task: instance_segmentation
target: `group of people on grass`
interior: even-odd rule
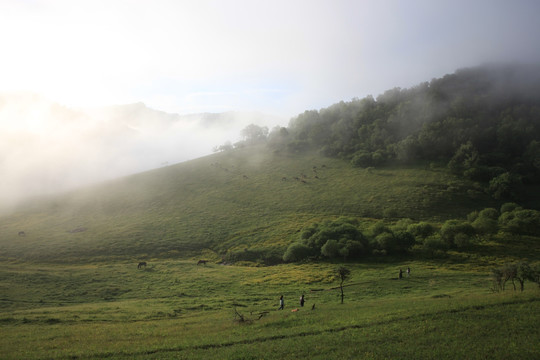
[[[283,310],[284,308],[284,298],[282,294],[279,301],[279,305],[280,303],[278,310]],[[300,306],[303,307],[305,303],[305,297],[303,293],[300,298]]]
[[[403,275],[403,272],[401,268],[400,267],[399,274],[399,279],[402,279]],[[407,277],[411,276],[410,275],[410,267],[407,267],[406,273],[407,271]]]
[[[280,297],[279,303],[279,307],[278,310],[284,310],[284,298],[282,294]],[[305,301],[305,297],[303,293],[300,298],[300,307],[304,307]],[[403,275],[403,271],[400,267],[399,274],[399,279],[402,279]],[[411,273],[410,267],[407,267],[406,272],[408,278],[410,275],[410,271]],[[314,305],[313,304],[312,310],[314,309]],[[299,309],[296,309],[292,311],[296,311]]]
[[[283,310],[285,307],[285,300],[283,299],[283,295],[281,295],[281,297],[279,299],[279,306],[278,310]],[[306,301],[304,297],[304,295],[303,293],[301,297],[300,295],[300,307],[304,307],[304,304]],[[407,277],[411,276],[411,269],[408,265],[407,268]],[[399,269],[399,279],[402,279],[403,277],[403,270],[401,269]],[[313,308],[311,309],[312,311],[315,307],[315,304],[313,304]],[[295,310],[298,311],[298,309]]]

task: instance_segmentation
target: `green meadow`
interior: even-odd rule
[[[0,273],[3,294],[0,323],[2,335],[0,342],[4,359],[82,358],[102,358],[125,359],[144,358],[165,359],[192,358],[278,359],[305,356],[311,358],[455,358],[532,359],[538,357],[540,292],[536,286],[527,286],[523,292],[491,293],[488,269],[460,263],[422,261],[387,263],[347,264],[353,274],[344,286],[345,302],[341,304],[334,271],[336,264],[327,263],[260,267],[228,266],[213,264],[197,266],[193,260],[157,260],[150,261],[146,269],[140,269],[128,262],[96,263],[76,265],[24,263],[4,263]],[[398,267],[411,266],[411,276],[398,280]],[[277,311],[279,295],[284,295],[286,309]],[[301,309],[297,301],[302,293],[306,295],[306,305]]]
[[[478,189],[474,183],[455,177],[435,163],[372,169],[353,168],[346,162],[316,155],[258,151],[251,148],[218,154],[60,195],[34,200],[0,215],[0,341],[1,359],[289,359],[301,357],[312,359],[539,359],[540,355],[540,290],[536,283],[526,282],[524,292],[514,291],[509,283],[504,291],[493,291],[490,269],[509,262],[540,260],[538,237],[494,235],[468,247],[430,256],[413,250],[409,254],[370,256],[354,261],[321,260],[298,263],[281,263],[281,258],[288,245],[297,240],[303,228],[314,223],[343,216],[355,218],[367,228],[381,219],[391,225],[405,219],[428,221],[438,228],[447,219],[464,219],[470,212],[500,205]],[[342,305],[336,268],[346,266],[352,273],[344,283],[344,301]],[[411,268],[411,275],[398,279],[399,269]],[[278,310],[280,295],[285,296],[285,310]],[[299,307],[300,295],[307,297],[305,307]],[[196,265],[199,259],[209,260],[206,265]],[[137,268],[139,261],[146,261],[146,267]],[[235,257],[241,261],[226,261]]]

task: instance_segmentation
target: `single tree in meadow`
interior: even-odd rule
[[[348,279],[350,275],[350,271],[348,268],[341,266],[336,270],[338,277],[339,275],[340,281],[341,299],[341,303],[342,305],[344,301],[344,297],[343,286],[344,281]]]

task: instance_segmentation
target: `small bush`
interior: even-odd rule
[[[304,244],[296,242],[290,245],[285,252],[282,259],[286,262],[296,262],[304,260],[313,255],[313,249]]]
[[[421,223],[413,224],[407,227],[407,231],[417,237],[424,239],[431,235],[435,232],[435,228],[432,224],[425,222],[419,222]]]
[[[458,234],[464,234],[469,236],[474,235],[475,231],[472,225],[466,221],[454,220],[448,220],[442,225],[440,233],[441,233],[441,237],[450,247],[455,245],[455,236]]]
[[[508,212],[511,212],[515,210],[520,210],[522,209],[518,204],[510,202],[511,203],[506,203],[502,205],[500,210],[501,214]]]
[[[533,235],[537,235],[540,231],[540,211],[534,210],[524,209],[520,210],[516,209],[516,210],[509,212],[504,212],[499,218],[499,224],[502,230],[508,232],[516,234]]]

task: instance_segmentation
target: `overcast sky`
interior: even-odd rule
[[[254,0],[139,0],[0,0],[0,92],[22,90],[35,92],[68,106],[93,106],[142,102],[151,107],[172,113],[217,112],[232,110],[257,110],[290,118],[307,109],[319,109],[340,101],[371,94],[375,96],[392,87],[409,87],[464,67],[495,61],[537,61],[540,57],[540,1],[532,0],[403,0],[399,1],[287,0],[258,1]]]
[[[212,148],[228,140],[231,133],[237,133],[253,118],[231,119],[229,126],[210,130],[196,122],[160,127],[159,115],[144,117],[149,113],[144,106],[135,106],[138,112],[122,118],[98,111],[98,107],[143,102],[148,107],[174,114],[234,111],[258,111],[286,126],[289,119],[307,110],[325,108],[337,102],[378,94],[395,87],[407,88],[463,68],[490,62],[540,62],[540,1],[536,0],[375,0],[371,1],[355,0],[188,0],[0,0],[0,205],[34,194],[61,190],[92,182],[136,172],[209,154]],[[41,95],[37,97],[27,96],[28,92]],[[60,104],[52,107],[47,100]]]

